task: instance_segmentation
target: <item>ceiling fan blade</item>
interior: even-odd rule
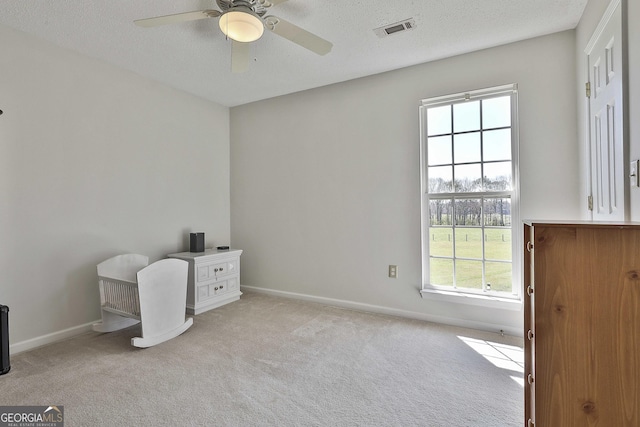
[[[287,21],[275,16],[268,16],[264,18],[266,28],[280,36],[285,38],[295,43],[320,55],[325,55],[331,51],[333,45],[332,43],[301,28]]]
[[[267,0],[269,4],[270,3],[273,6],[280,4],[288,0]]]
[[[231,62],[231,69],[232,73],[240,73],[244,72],[248,70],[250,55],[250,43],[238,42],[232,39]]]
[[[181,22],[217,17],[222,14],[220,11],[213,9],[196,11],[149,18],[136,20],[134,22],[136,25],[144,27],[150,27]]]

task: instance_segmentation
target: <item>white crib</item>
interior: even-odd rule
[[[99,332],[110,332],[125,328],[141,322],[142,337],[136,337],[131,340],[132,345],[138,347],[150,347],[171,339],[185,332],[193,323],[193,318],[185,318],[188,266],[188,262],[176,259],[164,259],[148,265],[148,257],[136,254],[117,255],[97,265],[100,293],[102,321],[93,325],[93,330]]]

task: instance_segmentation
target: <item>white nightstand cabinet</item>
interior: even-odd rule
[[[242,250],[232,250],[219,251],[215,249],[209,249],[202,252],[186,252],[169,254],[168,257],[188,261],[189,265],[186,308],[188,313],[196,315],[208,310],[216,308],[239,299],[242,294],[240,290],[240,257]]]

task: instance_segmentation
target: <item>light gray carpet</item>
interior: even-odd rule
[[[241,300],[194,317],[194,325],[180,337],[148,349],[138,349],[130,346],[130,338],[139,335],[138,326],[108,334],[90,333],[11,357],[11,373],[0,377],[0,405],[64,405],[66,426],[425,426],[433,427],[480,426],[494,427],[521,426],[523,421],[523,388],[512,377],[523,377],[508,355],[521,353],[521,339],[488,333],[336,308],[246,292]]]

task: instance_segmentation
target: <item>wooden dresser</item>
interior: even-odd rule
[[[531,221],[524,224],[525,352],[525,427],[547,427],[636,427],[640,426],[640,223],[568,223]]]

